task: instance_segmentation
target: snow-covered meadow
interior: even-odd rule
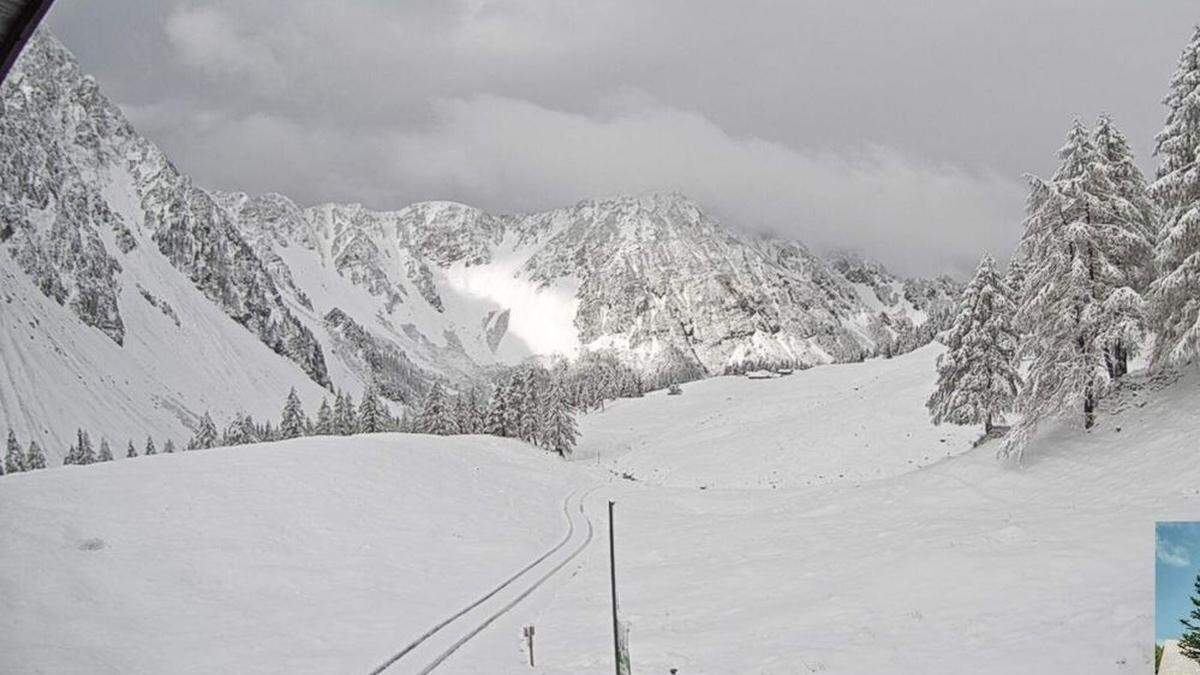
[[[0,479],[0,655],[16,672],[368,672],[414,639],[563,540],[563,499],[585,494],[583,512],[602,536],[605,499],[616,500],[618,576],[635,672],[1013,673],[1142,673],[1151,667],[1153,521],[1200,517],[1200,472],[1192,444],[1200,378],[1132,375],[1091,432],[1051,426],[1030,445],[1023,468],[1008,467],[994,459],[994,444],[971,449],[971,432],[930,426],[919,396],[933,387],[932,349],[888,360],[822,367],[766,382],[728,376],[686,386],[683,395],[626,400],[584,418],[577,461],[568,463],[518,442],[476,436],[443,438],[398,434],[302,439],[19,474]],[[606,672],[612,668],[606,541],[598,535],[570,563],[442,663],[437,673]],[[537,668],[531,672],[520,646],[521,626],[535,624]],[[446,640],[466,634],[482,618],[470,614],[441,631]],[[402,660],[385,672],[415,672],[424,664]],[[839,480],[810,480],[843,467],[854,472]],[[806,428],[828,442],[803,443]],[[584,541],[578,519],[570,548]]]

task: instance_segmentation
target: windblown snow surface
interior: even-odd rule
[[[726,377],[686,385],[682,397],[656,393],[586,416],[576,461],[565,463],[521,444],[482,437],[435,438],[395,434],[299,440],[34,472],[0,478],[0,670],[8,672],[368,672],[428,628],[507,577],[563,536],[563,497],[594,485],[584,507],[600,535],[569,565],[436,669],[436,673],[611,673],[611,633],[604,503],[616,500],[618,580],[635,673],[729,673],[1143,673],[1152,671],[1154,521],[1200,517],[1200,465],[1194,456],[1200,376],[1132,375],[1090,434],[1065,426],[1045,430],[1019,469],[997,463],[992,444],[972,449],[970,431],[931,427],[921,404],[933,381],[934,347],[892,359],[817,368],[773,381]],[[520,628],[536,625],[536,669],[520,649]],[[416,672],[423,664],[401,662],[388,672]]]

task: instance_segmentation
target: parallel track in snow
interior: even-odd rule
[[[578,517],[573,517],[571,502],[577,491],[568,494],[563,501],[563,512],[568,524],[567,531],[560,541],[492,589],[469,604],[430,628],[372,671],[370,675],[379,675],[407,657],[407,661],[415,661],[416,652],[432,638],[448,627],[469,626],[461,636],[444,649],[428,664],[416,672],[424,675],[431,672],[463,646],[498,619],[505,615],[577,557],[590,543],[594,536],[594,527],[583,507],[583,500],[596,488],[592,488],[579,495],[577,511],[586,523],[587,532],[582,542],[560,561],[506,602],[510,595],[502,593],[567,545],[576,534]],[[460,620],[472,613],[486,615],[481,619],[477,617]],[[491,604],[500,605],[495,610]]]

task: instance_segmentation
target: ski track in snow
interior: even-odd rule
[[[572,498],[580,491],[574,490],[563,499],[563,513],[568,525],[566,533],[559,542],[511,576],[464,608],[435,625],[371,672],[371,675],[380,675],[413,653],[414,657],[406,660],[411,663],[420,653],[419,649],[443,629],[472,613],[482,613],[490,611],[493,606],[508,598],[500,593],[539,566],[570,542],[578,529],[578,517],[573,517]],[[583,541],[564,558],[512,599],[495,611],[436,656],[433,661],[419,671],[422,675],[431,672],[469,641],[478,635],[495,621],[506,614],[553,577],[587,548],[594,536],[594,526],[584,507],[584,500],[600,486],[596,485],[586,490],[578,498],[578,512],[586,523],[587,533]]]

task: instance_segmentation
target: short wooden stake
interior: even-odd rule
[[[535,630],[533,625],[524,626],[523,635],[526,639],[529,656],[529,664],[531,668],[535,666],[534,651],[534,636]]]

